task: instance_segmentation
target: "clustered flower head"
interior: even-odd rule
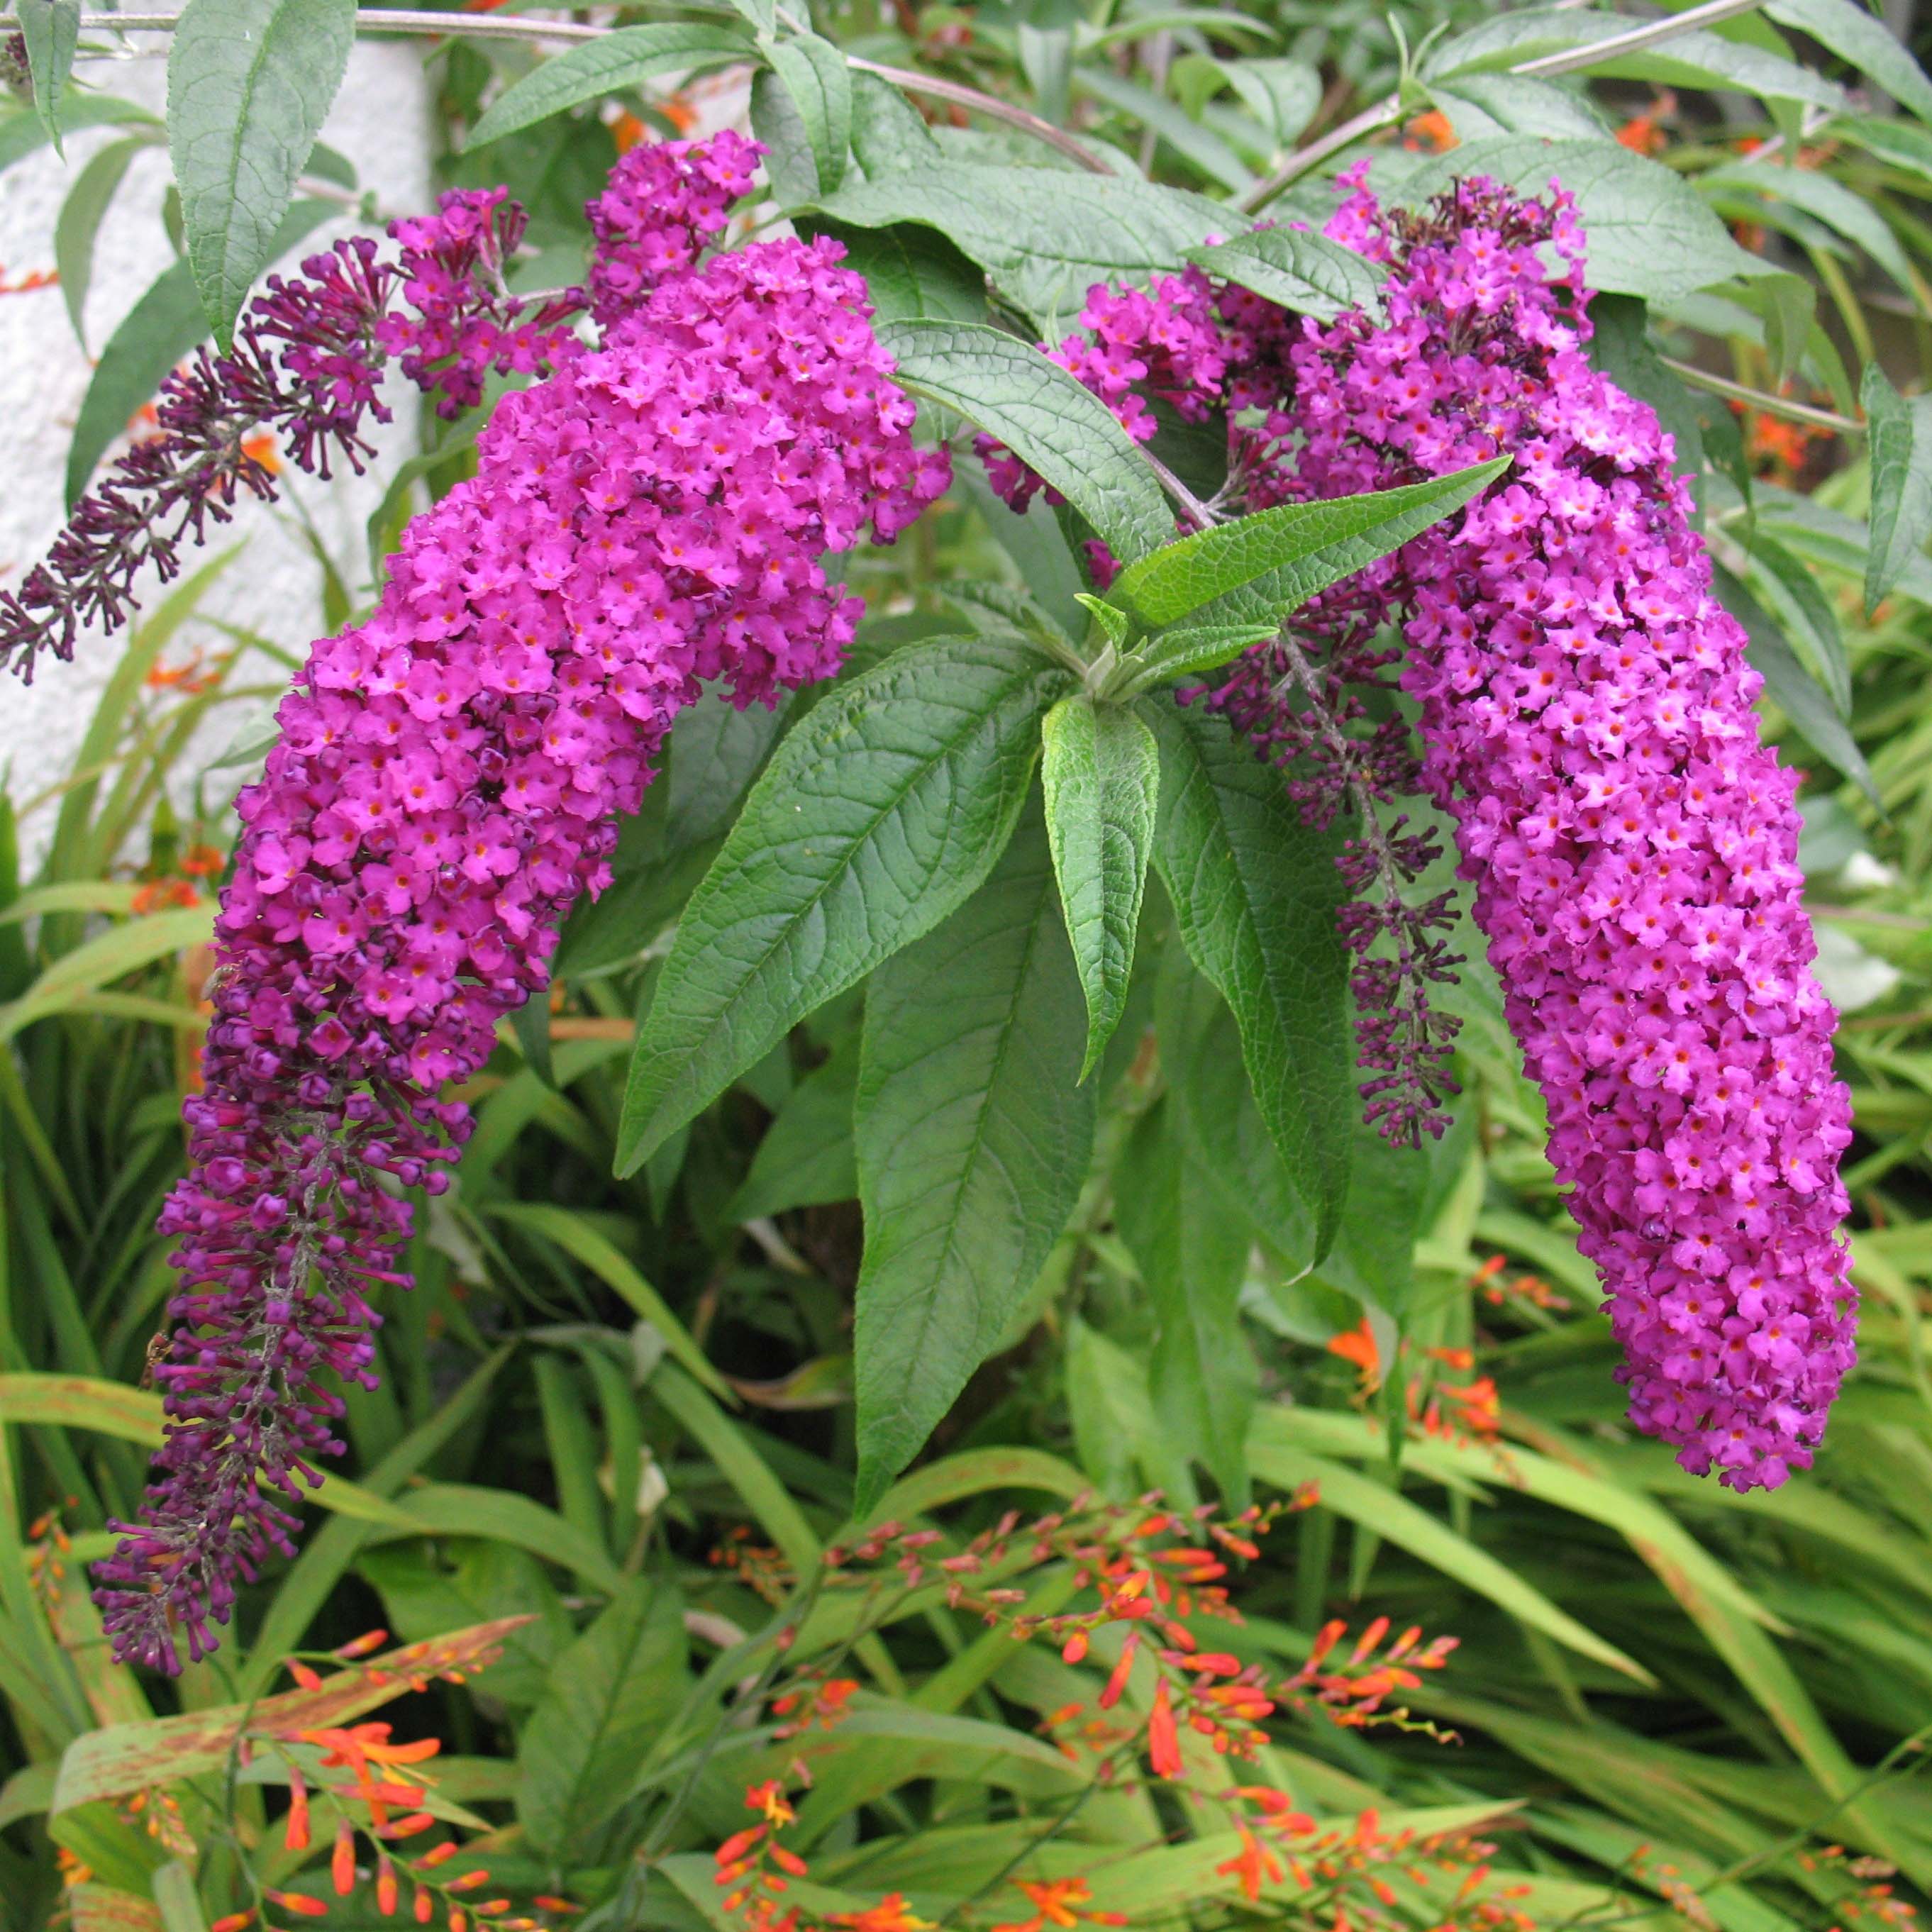
[[[165,380],[155,404],[156,433],[134,442],[81,500],[48,553],[14,590],[0,591],[0,655],[26,680],[43,648],[68,659],[83,628],[118,628],[136,604],[134,584],[150,563],[164,583],[178,574],[182,546],[206,542],[208,525],[227,523],[242,492],[266,502],[277,496],[272,444],[278,437],[297,466],[326,479],[337,458],[359,472],[370,453],[364,425],[391,419],[379,392],[389,356],[451,416],[478,400],[486,373],[534,373],[556,354],[584,300],[573,289],[532,308],[507,292],[502,269],[523,232],[524,216],[502,190],[445,193],[436,214],[392,224],[400,261],[385,261],[372,237],[350,236],[304,260],[299,278],[272,277],[244,311],[227,355],[203,348]]]
[[[826,580],[819,554],[903,529],[946,484],[946,459],[910,442],[914,410],[868,328],[864,284],[824,240],[760,244],[662,281],[596,346],[560,345],[556,374],[503,400],[478,443],[478,472],[411,524],[371,618],[316,646],[278,714],[282,737],[238,808],[245,827],[218,919],[203,1093],[187,1102],[190,1164],[160,1222],[178,1240],[172,1345],[157,1370],[170,1424],[142,1516],[100,1571],[104,1622],[119,1655],[170,1670],[208,1651],[242,1580],[292,1543],[294,1497],[339,1444],[334,1382],[371,1379],[374,1286],[407,1284],[398,1259],[411,1220],[403,1188],[442,1191],[470,1120],[440,1089],[482,1066],[500,1018],[543,988],[564,914],[608,882],[617,814],[635,810],[671,718],[716,679],[745,705],[836,670],[861,607]]]
[[[1682,1464],[1740,1489],[1775,1486],[1810,1462],[1852,1348],[1853,1294],[1838,1226],[1849,1204],[1837,1166],[1850,1136],[1849,1090],[1833,1076],[1831,1008],[1808,970],[1816,948],[1802,907],[1794,776],[1760,740],[1743,629],[1718,603],[1672,442],[1652,411],[1590,368],[1581,235],[1568,198],[1524,203],[1490,182],[1467,182],[1422,217],[1385,216],[1358,190],[1330,229],[1391,263],[1385,325],[1355,315],[1308,332],[1294,352],[1304,466],[1323,495],[1405,482],[1508,452],[1514,470],[1454,527],[1437,526],[1403,552],[1408,656],[1401,683],[1420,706],[1424,784],[1450,814],[1511,1025],[1549,1106],[1551,1158],[1605,1286],[1636,1424],[1678,1446]],[[1547,246],[1568,266],[1553,284],[1541,264]]]
[[[1328,232],[1389,266],[1386,317],[1303,322],[1281,376],[1271,358],[1230,437],[1246,504],[1387,489],[1508,453],[1513,471],[1467,512],[1312,602],[1208,698],[1288,770],[1305,812],[1318,820],[1345,799],[1361,820],[1342,862],[1358,898],[1343,920],[1354,954],[1370,1116],[1398,1139],[1440,1126],[1452,1026],[1429,1011],[1426,986],[1448,975],[1447,895],[1416,903],[1401,890],[1435,856],[1430,837],[1378,823],[1374,804],[1418,784],[1449,815],[1514,1031],[1549,1105],[1551,1158],[1605,1286],[1636,1426],[1677,1446],[1683,1466],[1741,1489],[1774,1486],[1810,1462],[1852,1352],[1854,1295],[1837,1226],[1849,1204],[1836,1170],[1850,1135],[1849,1094],[1831,1064],[1832,1011],[1808,969],[1816,948],[1802,904],[1793,777],[1760,742],[1743,629],[1718,603],[1672,442],[1651,411],[1589,367],[1581,232],[1569,198],[1528,202],[1490,182],[1466,180],[1422,215],[1384,213],[1356,176]],[[1209,367],[1197,332],[1228,296],[1168,281],[1137,309],[1096,290],[1083,318],[1097,340],[1061,358],[1127,418],[1134,385],[1159,385],[1167,342]],[[1374,723],[1364,698],[1395,660],[1377,640],[1392,619],[1404,624],[1400,687],[1420,706],[1418,764],[1397,720]],[[1125,340],[1100,331],[1127,315]]]

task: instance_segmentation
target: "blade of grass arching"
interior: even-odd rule
[[[0,1108],[27,1157],[63,1218],[74,1231],[84,1237],[91,1225],[82,1210],[34,1108],[11,1051],[0,1045]],[[17,1176],[19,1162],[0,1161],[0,1174]],[[25,1178],[21,1175],[13,1181],[16,1188]]]
[[[961,1453],[931,1462],[897,1482],[865,1521],[906,1520],[970,1497],[995,1490],[1017,1489],[1038,1491],[1068,1501],[1093,1493],[1094,1484],[1073,1465],[1043,1451],[1016,1446],[998,1446]]]
[[[728,1417],[700,1386],[674,1365],[662,1364],[647,1384],[650,1394],[667,1409],[713,1464],[778,1549],[796,1576],[804,1578],[818,1569],[822,1551],[819,1541],[799,1508]]]
[[[1648,1670],[1564,1612],[1520,1576],[1396,1491],[1330,1460],[1276,1442],[1250,1450],[1250,1465],[1257,1477],[1290,1494],[1312,1483],[1325,1508],[1392,1543],[1570,1648],[1651,1687],[1657,1682]]]
[[[604,1546],[607,1526],[604,1501],[597,1480],[597,1448],[580,1389],[569,1362],[547,1352],[539,1352],[533,1362],[545,1440],[561,1514],[576,1533],[596,1545]]]
[[[1759,1622],[1709,1593],[1700,1580],[1652,1544],[1634,1535],[1629,1539],[1754,1699],[1828,1799],[1847,1801],[1861,1783],[1862,1774],[1826,1723],[1786,1658]],[[1903,1840],[1868,1808],[1848,1802],[1838,1828],[1843,1835],[1861,1837],[1869,1848],[1892,1861],[1922,1888],[1932,1880],[1932,1850]],[[1513,1431],[1553,1461],[1600,1481],[1602,1472],[1588,1452],[1558,1432],[1514,1418]],[[1688,1536],[1683,1540],[1704,1556],[1705,1566],[1724,1573]]]
[[[277,1589],[237,1679],[235,1697],[244,1702],[261,1695],[286,1655],[300,1646],[301,1639],[371,1532],[370,1525],[338,1516],[313,1534]],[[362,1478],[362,1486],[370,1496],[392,1498],[475,1415],[512,1351],[505,1346],[481,1363],[444,1404]]]
[[[509,1544],[572,1571],[593,1590],[608,1595],[621,1591],[625,1579],[597,1539],[585,1534],[554,1510],[514,1492],[479,1486],[439,1483],[410,1490],[406,1499],[406,1528],[377,1525],[368,1540],[376,1543],[424,1534],[487,1538]]]
[[[493,1202],[486,1210],[494,1216],[551,1242],[587,1268],[623,1299],[635,1313],[658,1330],[671,1356],[713,1394],[734,1403],[737,1399],[728,1384],[649,1282],[622,1252],[586,1219],[566,1209],[536,1202]]]
[[[1924,1619],[1932,1623],[1932,1556],[1898,1534],[1895,1526],[1868,1514],[1835,1491],[1812,1485],[1789,1484],[1774,1490],[1732,1492],[1688,1474],[1662,1445],[1630,1444],[1601,1447],[1593,1452],[1622,1483],[1718,1515],[1742,1515],[1766,1520],[1817,1545],[1822,1559],[1880,1568],[1928,1599]]]
[[[1775,1834],[1754,1819],[1722,1802],[1687,1776],[1646,1738],[1600,1720],[1586,1726],[1436,1688],[1433,1684],[1406,1695],[1406,1701],[1432,1717],[1447,1720],[1467,1734],[1481,1734],[1502,1743],[1514,1754],[1643,1831],[1693,1843],[1702,1852],[1724,1862],[1757,1853],[1775,1843]]]
[[[84,994],[97,992],[109,982],[192,946],[205,944],[212,934],[214,908],[208,904],[158,913],[101,932],[56,958],[20,998],[0,1008],[0,1044],[34,1022],[69,1009]]]
[[[61,805],[43,876],[48,881],[89,877],[80,860],[99,790],[99,774],[108,769],[151,669],[176,630],[191,616],[201,598],[241,553],[238,544],[216,556],[184,580],[130,635],[129,643],[105,688],[74,762],[76,770],[91,775],[68,788]]]

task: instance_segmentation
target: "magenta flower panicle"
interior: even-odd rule
[[[315,648],[278,712],[281,740],[238,806],[244,829],[220,912],[204,1093],[188,1102],[190,1166],[162,1216],[182,1277],[161,1381],[170,1424],[140,1518],[98,1570],[104,1622],[119,1656],[169,1670],[208,1651],[242,1582],[292,1544],[295,1498],[340,1445],[338,1382],[371,1377],[376,1292],[398,1285],[410,1216],[402,1188],[442,1189],[471,1123],[440,1090],[484,1065],[499,1018],[546,987],[560,922],[575,901],[608,884],[619,814],[635,810],[674,716],[715,679],[748,704],[836,670],[861,607],[826,579],[819,554],[903,529],[947,483],[945,457],[911,444],[914,410],[869,330],[864,285],[824,241],[764,243],[670,274],[596,347],[558,342],[549,380],[504,398],[478,443],[478,472],[411,524],[374,614]]]

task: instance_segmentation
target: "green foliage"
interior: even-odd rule
[[[298,176],[346,71],[356,26],[353,0],[190,0],[173,39],[168,65],[168,131],[190,268],[218,346],[227,348],[232,326],[254,280],[287,244],[280,237]]]

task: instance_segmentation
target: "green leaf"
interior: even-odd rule
[[[1512,135],[1529,135],[1553,140],[1601,140],[1607,132],[1602,118],[1587,98],[1553,81],[1506,74],[1461,76],[1451,84],[1432,80],[1429,86],[1430,99],[1447,116],[1460,141],[1470,142]]]
[[[1082,994],[1061,920],[1046,840],[1030,820],[1014,838],[986,884],[943,925],[882,967],[868,989],[863,1054],[855,1106],[855,1128],[866,1240],[856,1297],[855,1360],[859,1467],[854,1514],[862,1518],[926,1438],[1027,1295],[1078,1199],[1091,1152],[1096,1110],[1095,1090],[1079,1084]]]
[[[1554,177],[1575,197],[1588,243],[1588,283],[1594,290],[1666,300],[1736,275],[1760,273],[1763,264],[1738,246],[1722,222],[1686,181],[1671,170],[1610,141],[1558,140],[1515,137],[1468,142],[1426,164],[1403,178],[1402,200],[1416,205],[1447,189],[1458,177],[1483,174],[1526,194],[1544,195]]]
[[[1928,535],[1932,535],[1932,397],[1901,398],[1875,362],[1865,368],[1859,397],[1868,420],[1871,478],[1871,544],[1865,573],[1864,598],[1868,614],[1898,581],[1910,561],[1922,554]]]
[[[1277,622],[1192,626],[1163,632],[1150,638],[1122,661],[1126,680],[1121,687],[1122,696],[1133,694],[1219,667],[1258,644],[1275,636],[1282,626]]]
[[[32,87],[34,108],[58,153],[61,152],[63,101],[77,43],[80,17],[79,0],[20,0],[14,11],[26,51]]]
[[[852,155],[869,178],[910,168],[938,166],[943,154],[920,115],[896,87],[868,72],[856,70],[850,72],[852,119],[850,142]]]
[[[1087,1041],[1078,1076],[1084,1082],[1117,1026],[1126,1003],[1160,789],[1159,753],[1153,734],[1136,714],[1116,705],[1097,706],[1085,694],[1076,694],[1055,706],[1044,721],[1042,775],[1048,832],[1066,924],[1088,1011]]]
[[[187,262],[178,262],[154,284],[115,331],[94,369],[79,414],[69,452],[65,479],[66,502],[70,511],[85,491],[101,455],[124,432],[131,418],[156,392],[167,375],[209,332],[208,319]],[[268,259],[286,251],[334,211],[325,202],[304,200],[290,208]]]
[[[1334,861],[1336,840],[1309,830],[1287,797],[1279,774],[1202,708],[1142,700],[1140,710],[1154,724],[1161,746],[1161,793],[1154,854],[1189,954],[1226,1000],[1235,1016],[1250,1086],[1271,1136],[1313,1219],[1316,1256],[1334,1238],[1348,1184],[1356,1100],[1352,1090],[1346,953],[1334,926],[1344,890]]]
[[[901,321],[983,322],[987,310],[984,277],[980,270],[937,231],[909,224],[873,230],[858,228],[833,220],[801,217],[798,226],[812,233],[829,233],[847,250],[843,266],[864,278],[874,311],[874,327]]]
[[[1842,716],[1817,680],[1802,663],[1772,619],[1741,583],[1721,566],[1713,565],[1713,585],[1723,604],[1744,627],[1749,640],[1746,654],[1749,662],[1764,680],[1766,694],[1781,709],[1810,745],[1862,788],[1876,809],[1883,809],[1874,774]]]
[[[135,136],[110,143],[95,153],[87,162],[63,202],[55,232],[55,264],[68,313],[77,339],[86,346],[84,307],[92,277],[96,241],[101,222],[134,157],[151,144],[144,137]]]
[[[785,89],[800,117],[815,164],[820,193],[836,192],[844,176],[852,130],[853,110],[851,82],[845,58],[839,50],[818,34],[806,31],[788,39],[762,43],[761,51]]]
[[[1761,48],[1695,29],[1674,33],[1666,41],[1621,52],[1592,63],[1588,71],[1601,78],[1644,80],[1665,87],[1735,89],[1774,100],[1792,101],[1828,110],[1844,105],[1844,91],[1819,73]],[[1630,18],[1614,13],[1545,8],[1501,15],[1442,44],[1425,64],[1425,79],[1430,82],[1502,70],[1545,56],[1581,50],[1629,32]]]
[[[1109,592],[1110,600],[1155,626],[1170,624],[1262,578],[1269,578],[1271,596],[1283,594],[1289,584],[1307,584],[1299,596],[1270,614],[1282,620],[1314,592],[1377,560],[1468,502],[1510,466],[1506,455],[1424,482],[1382,492],[1286,505],[1237,518],[1175,542],[1124,568]]]
[[[1279,227],[1250,230],[1219,243],[1187,250],[1186,258],[1219,279],[1231,281],[1292,311],[1325,321],[1354,308],[1375,316],[1381,314],[1383,272],[1354,251],[1316,232]]]
[[[477,1622],[512,1617],[522,1620],[503,1645],[502,1657],[471,1681],[480,1692],[521,1706],[535,1704],[542,1694],[550,1664],[576,1635],[560,1598],[535,1557],[513,1545],[489,1539],[443,1538],[434,1544],[394,1544],[366,1550],[357,1558],[356,1568],[380,1594],[388,1625],[404,1641],[419,1640]]]
[[[1771,19],[1808,35],[1864,74],[1922,121],[1932,122],[1932,85],[1918,62],[1881,22],[1853,0],[1769,0],[1765,10]]]
[[[1708,170],[1699,178],[1700,190],[1720,208],[1740,218],[1772,220],[1780,202],[1800,211],[1868,253],[1915,300],[1914,273],[1900,242],[1880,210],[1845,184],[1813,170],[1784,166],[1773,162],[1734,161]]]
[[[252,282],[287,244],[279,238],[296,181],[344,76],[355,33],[356,0],[190,0],[172,40],[168,64],[168,131],[170,156],[180,197],[188,257],[205,311],[223,350]]]
[[[1037,718],[1070,680],[1023,645],[983,638],[954,638],[911,645],[820,702],[788,735],[755,786],[716,863],[688,904],[635,1048],[618,1138],[616,1171],[627,1174],[813,1010],[852,985],[962,902],[992,869],[1016,822],[1037,753]]]
[[[859,226],[874,227],[907,220],[939,229],[983,270],[1047,340],[1064,334],[1094,282],[1141,283],[1184,266],[1185,250],[1226,231],[1229,216],[1226,206],[1202,197],[1135,180],[1058,170],[958,163],[950,158],[846,188],[820,203],[823,212]]]
[[[667,1582],[632,1581],[553,1666],[544,1696],[532,1714],[518,1750],[518,1814],[535,1846],[568,1868],[595,1863],[602,1849],[602,1832],[626,1802],[635,1766],[680,1711],[687,1694],[687,1646],[678,1594]]]
[[[776,1214],[796,1207],[853,1200],[859,1193],[854,1140],[854,1106],[860,1058],[857,1039],[854,1036],[839,1040],[826,1061],[800,1082],[761,1138],[744,1180],[723,1212],[723,1218],[734,1224]]]
[[[1268,130],[1277,148],[1285,149],[1294,142],[1312,120],[1322,99],[1323,84],[1320,70],[1308,62],[1281,57],[1220,60],[1216,64],[1228,82]]]
[[[1768,606],[1788,638],[1795,638],[1810,672],[1823,686],[1841,718],[1850,718],[1852,698],[1850,664],[1836,613],[1808,566],[1760,526],[1749,531],[1749,580],[1754,590]]]
[[[880,329],[880,344],[896,362],[897,382],[914,394],[952,409],[1004,442],[1079,511],[1116,556],[1129,561],[1143,556],[1172,537],[1174,521],[1154,472],[1111,410],[1076,377],[1034,346],[989,326],[907,321]]]
[[[752,59],[756,50],[748,37],[720,22],[655,24],[620,28],[596,40],[582,42],[545,61],[504,92],[480,118],[464,143],[469,152],[572,107],[634,88],[661,74],[698,70]]]
[[[1240,1328],[1238,1305],[1252,1234],[1246,1219],[1232,1213],[1178,1133],[1172,1105],[1164,1100],[1137,1123],[1114,1177],[1118,1230],[1140,1266],[1160,1327],[1150,1363],[1150,1392],[1163,1430],[1212,1472],[1229,1508],[1244,1508],[1247,1498],[1246,1436],[1258,1383],[1252,1352]]]

